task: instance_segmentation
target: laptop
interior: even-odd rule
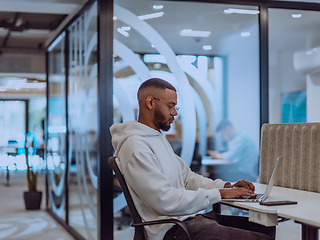
[[[279,157],[278,157],[271,177],[268,184],[264,194],[256,194],[258,195],[254,197],[248,196],[241,196],[237,198],[229,199],[221,199],[221,202],[258,202],[263,203],[269,196],[273,186],[278,172],[283,161],[283,156]]]

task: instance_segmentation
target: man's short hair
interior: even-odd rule
[[[217,133],[218,132],[222,131],[229,127],[233,128],[233,126],[230,121],[226,120],[228,119],[223,119],[219,124],[217,127],[216,131],[217,129]]]
[[[139,92],[144,89],[150,87],[154,88],[163,89],[163,90],[168,89],[172,90],[176,92],[176,88],[168,82],[164,80],[157,78],[151,78],[142,83],[139,88],[138,92]]]

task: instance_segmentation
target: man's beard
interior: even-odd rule
[[[165,121],[165,117],[161,111],[157,109],[156,108],[154,114],[156,123],[159,128],[160,129],[164,131],[168,131],[169,130],[171,126]]]

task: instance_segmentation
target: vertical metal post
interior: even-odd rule
[[[49,53],[50,52],[46,51],[46,84],[47,82],[46,89],[46,102],[47,100],[46,107],[46,111],[44,129],[44,159],[46,163],[46,170],[45,174],[46,178],[45,177],[46,193],[45,192],[46,196],[45,198],[46,200],[46,207],[47,211],[49,208],[49,204],[48,197],[49,199],[48,184],[48,170],[47,155],[48,137],[48,119],[49,113],[48,115],[49,107]]]
[[[98,137],[99,141],[98,152],[98,239],[102,240],[112,240],[113,238],[113,174],[111,169],[108,164],[108,157],[113,156],[113,150],[111,142],[111,136],[108,128],[113,124],[113,0],[106,1],[104,0],[98,0],[98,83]]]
[[[262,4],[260,7],[259,23],[260,47],[260,130],[264,123],[269,123],[269,102],[268,104],[269,86],[268,82],[269,80],[269,63],[268,54],[269,50],[268,41],[268,8],[266,4]]]
[[[69,190],[68,186],[69,172],[69,153],[68,155],[69,149],[69,143],[68,118],[68,90],[69,70],[69,31],[66,31],[64,45],[64,53],[65,83],[65,98],[66,113],[65,111],[66,117],[66,144],[65,148],[66,148],[65,152],[66,156],[66,164],[65,185],[65,202],[66,210],[65,214],[66,224],[69,225]]]

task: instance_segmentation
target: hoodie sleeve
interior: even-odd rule
[[[207,189],[223,188],[225,183],[223,180],[219,179],[214,180],[204,177],[203,176],[193,172],[187,164],[178,156],[176,156],[182,170],[182,174],[184,182],[186,189],[191,190],[196,190],[200,188]]]
[[[221,201],[220,193],[218,189],[209,189],[199,188],[195,190],[181,189],[171,186],[169,181],[157,165],[157,161],[154,155],[148,152],[141,152],[133,154],[125,170],[124,175],[128,184],[133,190],[140,200],[159,215],[176,216],[192,214],[204,209],[210,205]],[[194,176],[190,173],[185,174],[189,180],[195,181],[198,176]],[[210,186],[214,187],[214,184]],[[210,180],[205,180],[206,182]]]

